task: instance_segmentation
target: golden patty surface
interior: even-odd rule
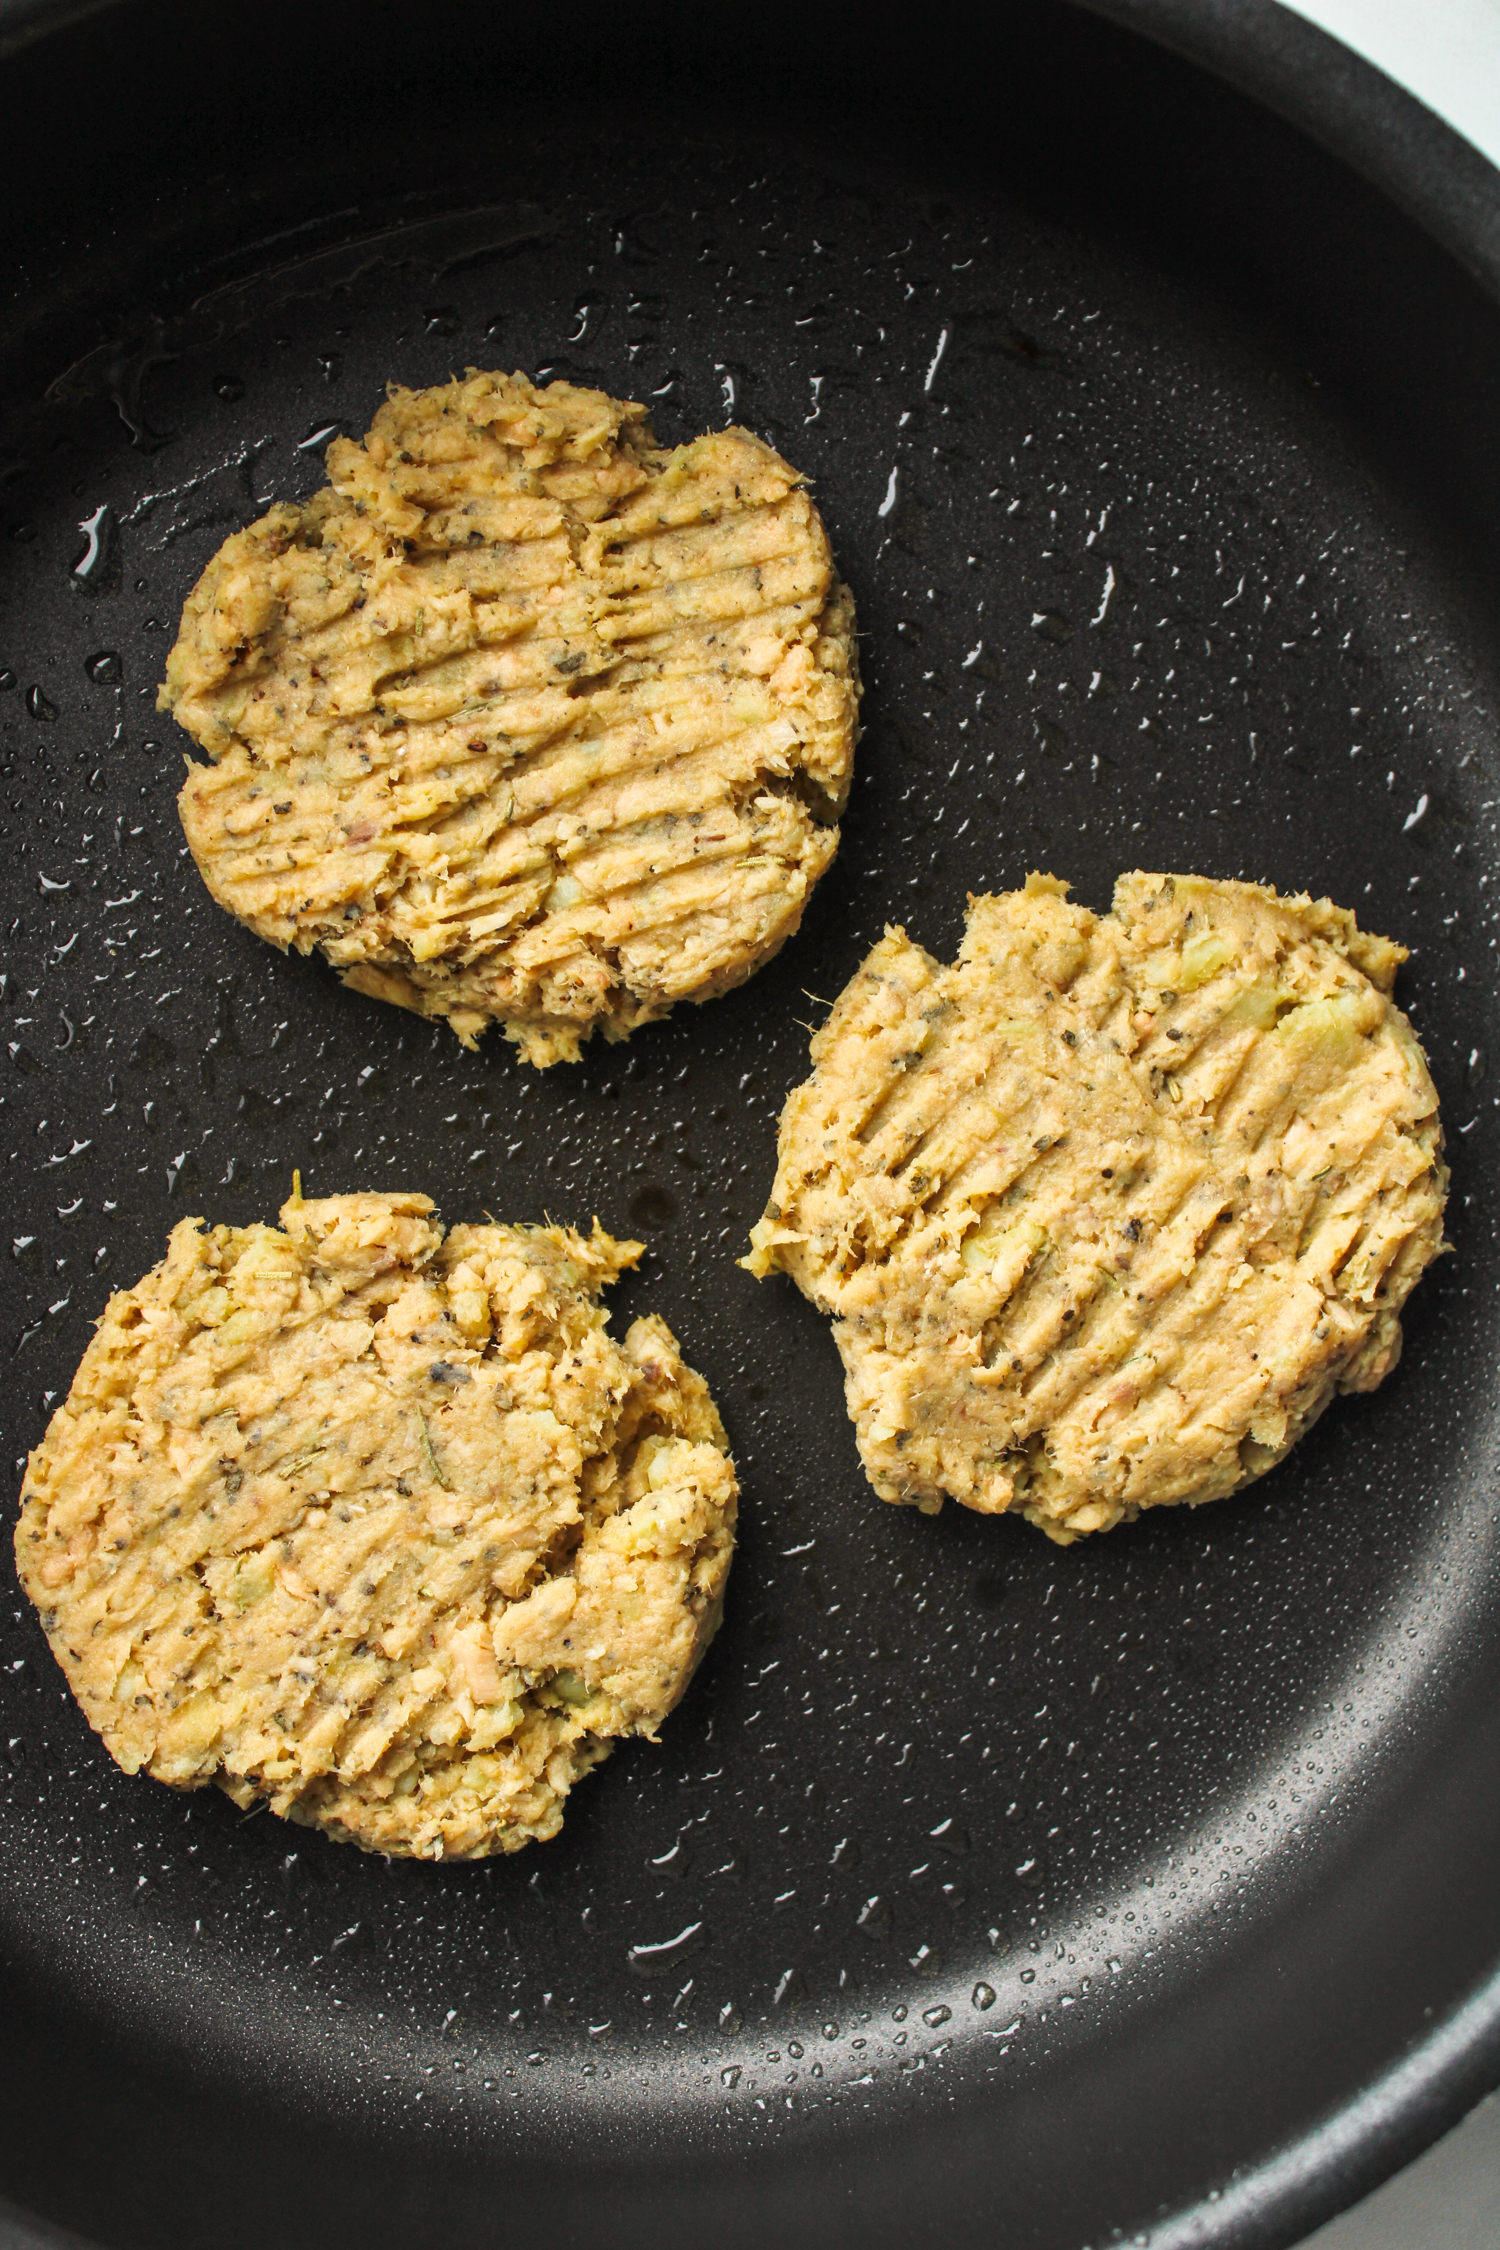
[[[874,949],[811,1044],[814,1070],[783,1111],[776,1183],[746,1263],[758,1275],[782,1268],[834,1319],[862,1460],[879,1495],[935,1511],[945,1493],[980,1511],[1018,1510],[1063,1544],[1162,1504],[1221,1498],[1279,1461],[1337,1392],[1375,1388],[1398,1359],[1402,1303],[1441,1246],[1446,1180],[1436,1094],[1415,1034],[1389,997],[1404,948],[1362,932],[1345,909],[1247,884],[1135,873],[1122,877],[1107,917],[1068,904],[1063,884],[1033,875],[1023,892],[973,899],[959,961],[945,967],[893,928]]]
[[[276,946],[322,951],[355,989],[448,1021],[467,1044],[495,1021],[537,1066],[572,1058],[595,1027],[618,1039],[684,1000],[712,998],[754,972],[796,928],[813,885],[834,857],[852,770],[858,692],[852,597],[837,580],[824,527],[796,471],[749,432],[731,428],[669,451],[656,446],[642,406],[569,385],[476,373],[420,393],[394,388],[362,444],[341,437],[328,448],[329,485],[304,506],[282,505],[223,544],[188,599],[160,698],[213,762],[190,770],[179,805],[194,858],[215,900]]]
[[[361,1194],[286,1204],[281,1228],[177,1226],[164,1264],[110,1302],[67,1397],[29,1463],[15,1545],[21,1578],[82,1708],[120,1766],[190,1789],[207,1783],[380,1853],[475,1859],[556,1834],[569,1788],[625,1734],[656,1735],[717,1626],[733,1547],[737,1486],[715,1405],[659,1318],[638,1319],[618,1344],[596,1299],[642,1247],[552,1227],[438,1226],[426,1196]]]

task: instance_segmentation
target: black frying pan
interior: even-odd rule
[[[102,12],[11,8],[44,34],[0,64],[15,297],[6,319],[0,733],[5,851],[6,1446],[17,1468],[69,1378],[107,1289],[145,1271],[178,1216],[266,1217],[290,1188],[426,1187],[450,1215],[599,1217],[653,1245],[617,1310],[659,1308],[722,1400],[744,1475],[744,1533],[723,1633],[660,1747],[624,1750],[577,1795],[558,1842],[482,1867],[392,1864],[117,1773],[79,1716],[13,1583],[0,1617],[3,1778],[0,2174],[21,2242],[60,2227],[102,2246],[654,2245],[678,2232],[725,2244],[1284,2245],[1413,2153],[1500,2075],[1497,1741],[1495,946],[1500,313],[1433,236],[1263,108],[1125,31],[1060,6],[705,9],[231,8],[132,0]],[[319,964],[280,959],[213,909],[183,853],[174,808],[182,745],[152,700],[183,595],[226,530],[316,481],[333,427],[364,428],[387,376],[425,384],[468,362],[561,373],[650,400],[665,438],[735,415],[809,469],[862,614],[866,734],[841,857],[784,956],[739,993],[544,1077],[343,991]],[[1450,1120],[1455,1248],[1412,1302],[1405,1365],[1377,1396],[1331,1411],[1285,1467],[1238,1500],[1058,1553],[1022,1524],[883,1508],[859,1475],[826,1327],[788,1285],[757,1287],[731,1264],[767,1191],[777,1110],[805,1067],[806,1030],[888,919],[949,953],[968,892],[1053,868],[1094,905],[1137,863],[1324,889],[1415,949],[1403,982]],[[1494,176],[1400,95],[1278,9],[1117,4],[1112,12],[1174,37],[1343,142],[1478,271],[1494,266]]]

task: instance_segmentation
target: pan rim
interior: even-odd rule
[[[1488,297],[1500,300],[1500,168],[1400,82],[1279,0],[1070,0],[1072,4],[1160,45],[1220,78],[1321,145],[1381,192],[1454,256]],[[1394,2176],[1460,2123],[1476,2104],[1500,2086],[1500,1973],[1499,1966],[1420,2041],[1361,2092],[1225,2190],[1213,2218],[1227,2239],[1254,2240],[1287,2250]],[[1152,2230],[1157,2250],[1184,2250],[1200,2240],[1204,2206],[1198,2202]]]
[[[1327,31],[1276,0],[1069,0],[1069,4],[1124,28],[1212,73],[1317,142],[1381,192],[1451,253],[1492,298],[1500,298],[1500,171],[1477,147],[1411,91]],[[40,7],[45,0],[0,0],[0,24],[9,7]]]

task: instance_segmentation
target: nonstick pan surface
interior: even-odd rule
[[[11,1575],[0,1623],[1,2190],[38,2224],[106,2245],[654,2243],[676,2225],[728,2244],[892,2243],[931,2229],[957,2245],[1285,2244],[1416,2149],[1500,2074],[1496,1637],[1496,818],[1500,315],[1443,249],[1289,126],[1129,34],[1062,7],[764,14],[576,8],[555,25],[478,10],[192,10],[155,0],[60,28],[2,65],[18,289],[5,328],[0,735],[4,902],[5,1441],[17,1481],[110,1290],[148,1269],[178,1217],[268,1218],[290,1189],[425,1188],[449,1217],[590,1219],[651,1244],[614,1312],[661,1311],[721,1400],[744,1480],[743,1535],[723,1631],[660,1746],[624,1749],[577,1793],[555,1843],[478,1867],[391,1863],[116,1772],[73,1704]],[[184,743],[152,705],[184,593],[228,530],[317,485],[329,436],[365,428],[388,377],[421,385],[472,363],[561,375],[649,400],[664,439],[740,419],[808,470],[861,611],[865,737],[841,855],[784,955],[739,993],[544,1075],[343,991],[319,963],[279,958],[213,908],[184,852],[174,806]],[[805,1071],[807,1032],[888,921],[951,956],[966,898],[1041,866],[1101,908],[1121,868],[1186,869],[1329,893],[1414,949],[1401,985],[1446,1105],[1454,1247],[1413,1299],[1404,1364],[1377,1396],[1335,1407],[1279,1471],[1230,1504],[1169,1513],[1062,1553],[1021,1523],[883,1508],[860,1476],[827,1327],[786,1283],[758,1287],[732,1264],[768,1190],[779,1105]]]

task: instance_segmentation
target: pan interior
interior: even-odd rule
[[[1493,1600],[1494,1138],[1495,663],[1465,542],[1473,492],[1420,504],[1432,438],[1365,393],[1304,311],[1308,275],[1246,276],[1181,239],[1151,248],[1158,210],[1022,140],[1034,166],[887,129],[896,110],[712,113],[669,85],[642,109],[518,106],[505,131],[452,81],[448,156],[403,187],[370,110],[341,146],[340,180],[307,157],[289,123],[209,167],[209,216],[140,317],[86,256],[53,363],[32,332],[8,415],[0,633],[11,1249],[0,1282],[8,1459],[20,1472],[107,1296],[153,1264],[175,1220],[269,1218],[290,1189],[423,1188],[450,1218],[590,1220],[651,1244],[614,1315],[661,1311],[720,1400],[742,1471],[743,1529],[724,1630],[659,1746],[623,1750],[575,1796],[557,1843],[475,1868],[391,1864],[116,1773],[71,1702],[18,1593],[0,1616],[7,1938],[24,2002],[302,2123],[454,2160],[689,2156],[705,2170],[959,2125],[1030,2101],[1068,2105],[1211,1991],[1249,1988],[1277,2083],[1205,2115],[1116,2187],[1069,2178],[1011,2240],[1050,2244],[1193,2197],[1342,2097],[1488,1962],[1494,1931],[1460,1919],[1446,1949],[1386,1959],[1382,1993],[1351,2013],[1337,1939],[1320,1955],[1337,2024],[1299,2045],[1267,1996],[1278,1962],[1322,2005],[1307,1947],[1429,1775],[1460,1760]],[[331,435],[365,429],[388,379],[425,385],[474,364],[563,377],[648,401],[663,441],[739,420],[807,470],[860,609],[865,731],[841,855],[784,955],[738,993],[545,1075],[343,991],[319,963],[280,958],[214,909],[185,855],[174,807],[185,743],[152,705],[183,597],[217,543],[272,502],[315,490]],[[1377,1396],[1334,1408],[1287,1464],[1239,1499],[1058,1552],[1023,1524],[884,1508],[860,1477],[827,1327],[786,1283],[758,1287],[734,1266],[773,1169],[775,1122],[817,1020],[888,922],[951,958],[968,894],[1053,871],[1096,908],[1133,866],[1252,878],[1332,896],[1414,949],[1398,994],[1425,1042],[1449,1122],[1454,1247],[1411,1302],[1405,1364]],[[16,2192],[82,2224],[77,2194],[42,2181],[13,2135]],[[122,267],[176,221],[119,212]],[[248,233],[213,204],[238,162]]]

